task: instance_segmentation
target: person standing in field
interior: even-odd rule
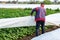
[[[44,8],[44,2],[43,4],[42,2],[40,7],[35,7],[37,8],[32,9],[31,16],[33,15],[33,12],[36,12],[35,16],[36,26],[36,36],[40,35],[39,34],[38,31],[39,33],[39,28],[41,24],[42,34],[45,32],[45,20],[46,10]]]

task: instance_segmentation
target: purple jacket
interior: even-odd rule
[[[37,7],[32,10],[31,15],[33,15],[33,12],[36,12],[35,17],[35,21],[45,21],[45,17],[46,13],[45,9],[41,7]]]

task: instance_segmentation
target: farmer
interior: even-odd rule
[[[39,34],[38,31],[39,33],[39,28],[41,24],[42,34],[46,31],[44,30],[45,26],[45,18],[46,12],[44,8],[44,3],[41,3],[41,6],[39,7],[34,8],[31,13],[31,17],[33,14],[33,12],[36,12],[35,18],[36,24],[36,36],[40,35]]]

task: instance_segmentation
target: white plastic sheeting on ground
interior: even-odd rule
[[[30,40],[60,40],[60,28],[58,29],[57,29],[53,31],[45,33],[39,36],[32,39]]]
[[[55,25],[60,26],[60,13],[56,13],[54,14],[53,14],[46,16],[46,22],[50,22],[50,23]]]
[[[22,17],[12,18],[0,19],[0,28],[5,28],[16,27],[29,26],[35,26],[35,23],[34,16],[25,16],[27,17]],[[59,26],[60,22],[60,18],[58,17],[60,17],[60,13],[55,13],[57,14],[53,14],[46,16],[46,21],[45,25],[55,25]]]
[[[40,7],[40,4],[0,4],[0,8],[31,8]],[[55,5],[53,4],[51,5],[45,5],[45,10],[46,8],[50,9],[50,7],[53,11],[54,10],[58,8],[60,9],[60,4],[56,5],[55,3]]]
[[[30,26],[35,25],[34,18],[35,17],[28,16],[24,17],[12,18],[0,19],[0,28],[4,28],[15,27],[19,27],[26,26]]]

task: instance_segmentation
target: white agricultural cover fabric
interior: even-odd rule
[[[45,33],[37,37],[32,38],[31,40],[60,40],[60,28],[58,29],[57,29],[53,31]]]
[[[35,26],[35,23],[34,16],[25,16],[27,17],[23,17],[11,18],[0,19],[0,28],[6,28],[17,27],[30,26]],[[57,13],[53,14],[46,16],[46,21],[45,25],[55,25],[59,26],[60,22],[60,18],[58,17],[60,17],[60,13]]]
[[[0,4],[0,8],[31,8],[40,7],[40,4]],[[58,4],[53,4],[49,5],[45,5],[45,10],[46,8],[54,10],[58,8],[60,9],[60,4],[56,5]],[[27,7],[27,5],[28,5],[28,6]]]

